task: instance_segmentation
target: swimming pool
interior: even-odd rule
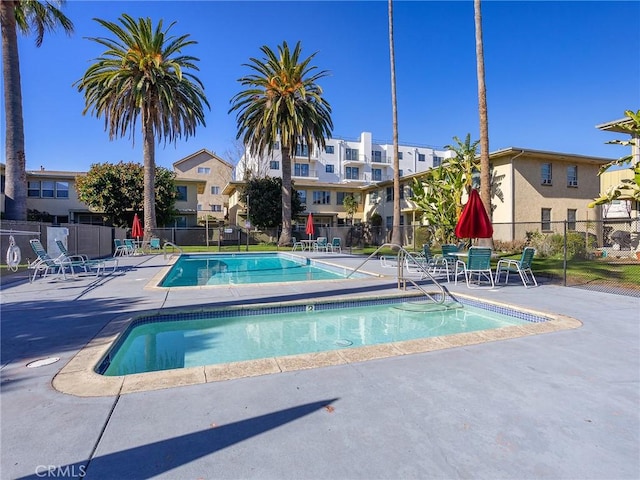
[[[448,301],[446,309],[413,302],[408,303],[406,298],[291,305],[256,309],[223,310],[142,317],[136,319],[118,339],[98,366],[97,372],[107,376],[113,376],[199,366],[222,364],[251,360],[329,351],[493,329],[544,321],[547,319],[535,314],[512,311],[479,302],[456,303]]]
[[[317,262],[302,256],[283,253],[239,253],[235,254],[182,254],[159,284],[160,287],[187,287],[207,285],[220,285],[307,281],[344,279],[352,270],[346,269]],[[362,278],[368,275],[358,272],[351,278]]]

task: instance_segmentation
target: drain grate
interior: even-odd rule
[[[47,358],[41,359],[30,362],[25,366],[28,368],[36,368],[49,365],[54,363],[60,360],[60,358],[58,357],[49,357]]]

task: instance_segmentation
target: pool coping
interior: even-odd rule
[[[180,307],[148,310],[119,317],[111,321],[53,377],[52,386],[60,392],[80,397],[96,397],[111,396],[258,376],[354,363],[481,344],[579,328],[583,324],[580,320],[564,315],[530,309],[490,300],[482,299],[464,293],[457,293],[453,296],[465,299],[546,318],[545,321],[478,331],[337,350],[237,362],[117,376],[104,376],[95,372],[96,366],[100,363],[116,340],[135,319],[152,315],[183,312],[211,311],[215,309],[204,305],[194,308]],[[300,304],[322,303],[307,300],[303,301],[251,304],[251,309]],[[409,297],[406,292],[378,297],[383,298]],[[247,305],[236,305],[224,309],[246,309]],[[359,300],[371,299],[364,297]]]

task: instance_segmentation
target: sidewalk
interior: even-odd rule
[[[576,318],[584,324],[578,329],[365,362],[115,396],[84,398],[59,393],[51,387],[52,377],[106,325],[126,313],[202,304],[225,305],[348,294],[357,295],[368,289],[375,293],[395,290],[395,278],[389,277],[368,283],[281,285],[256,288],[224,287],[190,292],[144,288],[167,263],[161,255],[123,258],[119,274],[60,281],[11,282],[2,284],[1,338],[2,382],[1,398],[1,478],[86,477],[90,479],[193,478],[317,479],[474,478],[635,479],[640,477],[640,299],[548,285],[528,290],[515,284],[494,290],[469,290],[463,285],[447,285],[448,290]],[[352,267],[363,259],[343,255],[315,255]],[[26,368],[27,362],[55,356],[61,360],[41,368]]]

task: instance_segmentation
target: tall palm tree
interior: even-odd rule
[[[393,223],[391,243],[398,245],[402,245],[402,233],[400,227],[400,217],[401,213],[400,206],[400,189],[399,158],[397,110],[395,64],[394,34],[393,29],[393,0],[388,0],[389,33],[390,62],[391,74],[391,87],[392,105],[393,127],[394,170],[393,189],[394,194],[393,201]]]
[[[108,48],[76,83],[79,92],[83,91],[86,105],[83,114],[90,112],[98,118],[104,116],[105,128],[111,140],[128,134],[134,141],[137,119],[141,117],[144,171],[144,237],[148,238],[157,225],[155,209],[155,146],[156,136],[175,143],[178,138],[194,135],[198,124],[205,125],[204,106],[209,107],[202,83],[190,70],[199,70],[195,63],[200,59],[182,54],[182,50],[198,42],[188,39],[190,35],[170,36],[169,32],[175,21],[164,31],[162,19],[154,29],[150,18],[135,19],[123,13],[118,24],[99,19],[94,19],[118,38],[114,40],[103,37],[89,39]]]
[[[235,95],[231,100],[232,106],[229,112],[237,111],[236,117],[238,130],[236,138],[241,138],[252,156],[271,155],[275,144],[280,140],[282,159],[282,229],[279,239],[279,245],[289,245],[291,241],[291,203],[292,197],[291,174],[291,155],[299,144],[307,145],[310,156],[313,147],[325,149],[325,137],[330,138],[333,125],[331,118],[331,107],[323,97],[323,89],[315,82],[329,74],[324,70],[316,72],[317,67],[309,65],[317,52],[301,61],[301,43],[298,42],[292,52],[285,40],[277,49],[277,53],[266,46],[260,47],[265,59],[250,58],[251,64],[243,64],[255,72],[238,80],[246,89]]]
[[[68,34],[73,33],[73,24],[61,11],[58,7],[65,3],[61,0],[41,2],[33,0],[0,0],[0,22],[2,29],[2,68],[4,80],[5,122],[6,131],[5,204],[6,218],[12,220],[27,220],[27,202],[26,161],[19,58],[17,32],[25,34],[35,33],[36,47],[42,44],[45,32],[60,27]]]
[[[482,28],[481,0],[474,0],[475,35],[476,43],[477,76],[478,88],[479,123],[480,137],[480,195],[486,210],[490,216],[492,211],[491,204],[491,196],[490,173],[489,150],[488,119],[485,77]]]

